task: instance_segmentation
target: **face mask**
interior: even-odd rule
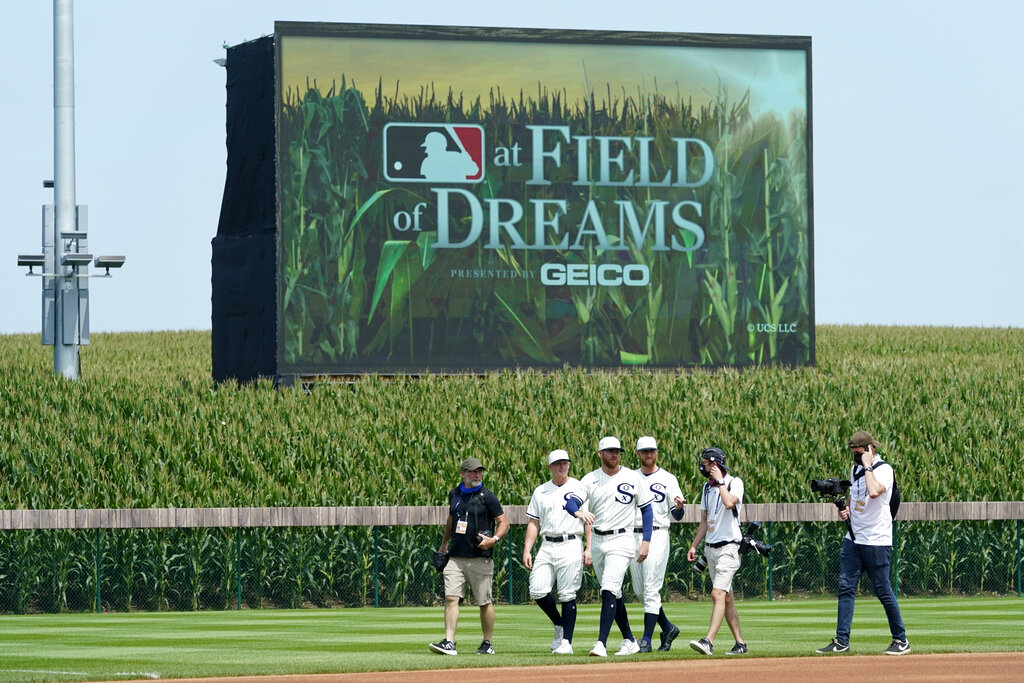
[[[710,478],[710,472],[704,467],[703,463],[699,463],[698,467],[699,469],[700,474],[706,478]]]

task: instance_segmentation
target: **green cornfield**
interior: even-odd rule
[[[82,380],[68,383],[53,374],[51,348],[41,346],[37,335],[0,336],[0,506],[5,509],[374,505],[441,505],[463,458],[477,455],[488,467],[486,482],[505,504],[525,504],[533,488],[547,477],[543,456],[557,446],[572,453],[576,477],[596,466],[596,440],[609,433],[627,442],[644,433],[658,437],[663,467],[677,474],[686,497],[695,501],[702,481],[693,460],[705,445],[720,445],[747,486],[747,502],[811,502],[808,479],[845,475],[847,468],[846,437],[864,427],[883,443],[882,454],[896,467],[904,501],[973,501],[1022,500],[1020,445],[1024,438],[1024,329],[819,327],[816,367],[663,371],[506,371],[478,376],[365,377],[350,383],[318,383],[309,388],[276,388],[267,380],[244,386],[211,381],[209,332],[97,333],[81,352]],[[422,604],[434,598],[433,576],[423,549],[438,543],[438,529],[402,527],[331,529],[75,531],[0,531],[0,611],[89,609],[96,595],[96,549],[102,549],[105,609],[222,609],[238,603],[236,572],[242,571],[244,604],[255,606]],[[901,589],[924,593],[1008,591],[1013,588],[1015,528],[1012,522],[905,523],[900,532],[915,539],[903,552]],[[815,594],[830,591],[836,528],[826,524],[775,524],[774,591]],[[500,595],[515,595],[525,577],[514,553],[498,575]],[[761,594],[768,579],[765,563],[750,562],[743,579],[749,594]],[[669,584],[680,596],[701,592],[701,585],[682,566]],[[245,554],[239,571],[239,542]]]

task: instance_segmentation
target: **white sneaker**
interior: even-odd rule
[[[571,642],[563,639],[557,648],[551,651],[554,654],[564,655],[568,654],[569,655],[574,654],[573,648]],[[600,656],[606,656],[605,654]]]
[[[603,657],[607,657],[607,652],[604,643],[597,641],[590,652],[590,656]]]
[[[551,651],[554,652],[559,648],[563,641],[564,632],[563,630],[563,626],[559,626],[555,625],[554,628],[554,637],[551,646]]]
[[[620,648],[615,654],[617,656],[624,656],[636,654],[641,650],[635,639],[624,639]]]

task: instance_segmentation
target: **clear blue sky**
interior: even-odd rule
[[[216,232],[225,174],[225,71],[211,61],[224,55],[223,47],[272,33],[275,20],[797,35],[813,37],[815,295],[817,323],[1024,327],[1024,228],[1019,205],[1024,149],[1020,120],[1024,104],[1019,47],[1024,6],[1003,1],[830,3],[817,0],[736,0],[726,3],[591,0],[587,2],[522,1],[513,3],[447,2],[184,1],[171,4],[118,0],[79,0],[75,7],[77,201],[90,207],[90,251],[128,255],[128,263],[113,279],[91,282],[91,331],[210,329],[210,242]],[[40,252],[41,206],[54,198],[41,182],[53,176],[52,3],[41,0],[5,0],[0,7],[2,94],[0,117],[0,333],[40,331],[40,281],[16,266],[16,254]]]

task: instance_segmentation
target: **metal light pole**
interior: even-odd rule
[[[87,207],[76,205],[75,167],[74,64],[73,11],[72,0],[54,0],[54,180],[44,182],[44,186],[54,188],[54,204],[43,206],[42,254],[18,255],[18,266],[28,266],[29,274],[43,277],[42,308],[42,344],[54,346],[54,371],[69,379],[78,380],[80,367],[79,345],[89,343],[88,280],[95,277],[110,277],[110,268],[121,267],[126,259],[122,256],[97,256],[94,260],[87,247]],[[87,270],[90,263],[99,268],[105,268],[105,275],[90,275]],[[42,273],[34,273],[34,267],[42,268]]]
[[[72,0],[54,0],[54,225],[53,244],[62,245],[64,234],[78,232],[76,216],[74,86],[74,45]],[[87,299],[79,301],[79,283],[72,273],[78,268],[61,263],[59,257],[55,262],[55,271],[66,277],[55,279],[54,306],[54,371],[69,379],[77,379],[79,374],[79,343],[81,339],[80,328],[73,331],[65,328],[76,322],[80,315],[66,316],[70,308],[78,309],[80,303],[86,305]]]

